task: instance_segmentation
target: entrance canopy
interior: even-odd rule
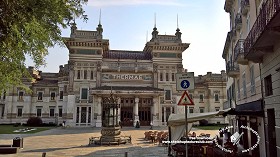
[[[178,140],[184,135],[185,131],[185,113],[181,114],[171,114],[169,117],[168,121],[168,125],[171,129],[171,140]],[[197,113],[192,113],[188,114],[187,120],[188,124],[188,133],[191,129],[193,121],[194,122],[201,120],[210,118],[215,116],[222,115],[230,111],[231,110],[229,107],[229,109],[217,111],[215,112]]]

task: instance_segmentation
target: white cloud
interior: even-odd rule
[[[184,6],[184,5],[180,3],[176,0],[89,0],[88,3],[89,6],[101,7],[112,6],[116,6],[133,5],[152,5],[150,4],[156,5],[160,5],[177,6]]]

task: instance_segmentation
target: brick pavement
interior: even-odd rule
[[[100,136],[100,128],[57,128],[33,134],[24,134],[20,135],[12,134],[6,134],[0,135],[0,144],[11,144],[13,138],[19,136],[23,138],[24,144],[24,148],[19,150],[19,153],[14,155],[5,155],[5,157],[38,157],[42,156],[42,153],[46,151],[47,157],[113,157],[124,157],[126,152],[128,152],[128,157],[167,157],[167,151],[166,147],[156,145],[144,140],[144,132],[150,129],[147,127],[142,127],[138,129],[131,127],[123,127],[122,130],[122,135],[132,135],[132,144],[128,144],[116,146],[88,146],[89,138],[93,136]],[[167,127],[155,127],[154,130],[167,130]],[[216,132],[211,133],[215,134]]]

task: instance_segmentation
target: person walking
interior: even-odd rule
[[[151,126],[150,129],[153,129],[153,122],[151,120],[150,125]]]

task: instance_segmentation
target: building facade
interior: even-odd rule
[[[227,72],[228,77],[227,88],[228,101],[224,104],[224,108],[235,108],[233,115],[229,115],[230,122],[238,128],[242,125],[248,126],[257,131],[261,139],[258,147],[248,153],[254,156],[269,157],[276,156],[280,156],[280,139],[280,130],[279,128],[280,124],[278,120],[280,116],[277,112],[279,111],[279,101],[276,100],[279,99],[279,66],[280,62],[279,55],[279,36],[278,32],[280,16],[279,11],[280,2],[273,0],[226,0],[224,10],[230,14],[230,31],[227,36],[224,49],[223,56],[226,62]],[[257,137],[251,132],[240,128],[240,132],[245,131],[245,135],[240,143],[246,148],[252,147],[257,141]]]
[[[184,107],[177,105],[182,93],[176,91],[176,79],[175,74],[180,73],[185,71],[182,64],[182,53],[189,47],[189,43],[183,43],[181,39],[181,33],[178,27],[174,35],[159,35],[156,27],[153,28],[152,39],[146,43],[143,51],[109,50],[109,39],[103,39],[102,33],[103,29],[100,23],[95,31],[78,30],[75,24],[72,25],[70,38],[65,38],[65,44],[69,51],[69,59],[68,64],[60,65],[58,73],[46,73],[34,70],[31,66],[28,68],[34,79],[33,83],[25,80],[24,84],[32,90],[32,94],[27,93],[22,89],[18,87],[14,87],[1,96],[0,114],[1,113],[0,123],[25,123],[29,117],[34,116],[42,117],[43,122],[48,123],[48,122],[59,123],[66,120],[66,125],[73,126],[90,126],[101,127],[104,119],[103,115],[103,98],[107,97],[112,93],[119,98],[120,110],[119,109],[120,120],[123,126],[134,126],[138,120],[141,125],[150,125],[151,120],[154,126],[166,125],[168,118],[171,113],[184,113]],[[220,110],[225,99],[225,70],[219,74],[212,74],[210,71],[207,75],[196,77],[196,89],[190,92],[196,105],[189,108],[189,112],[207,112]],[[209,120],[210,123],[225,123],[224,117],[216,117]]]

